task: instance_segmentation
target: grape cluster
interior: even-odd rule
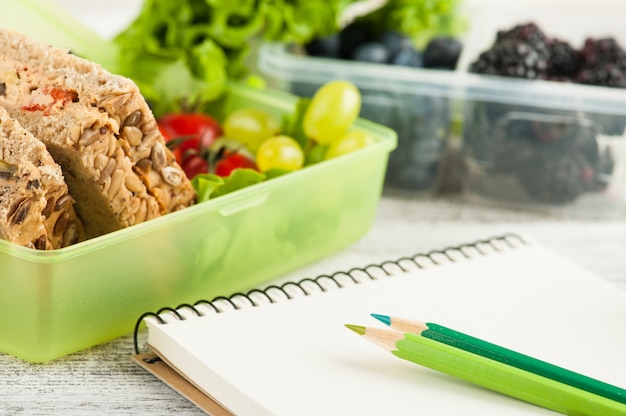
[[[260,172],[290,172],[321,161],[331,159],[357,150],[372,144],[376,140],[367,132],[352,127],[359,114],[361,107],[361,93],[354,84],[343,80],[334,80],[326,83],[312,92],[312,98],[308,101],[295,130],[287,134],[270,114],[258,109],[246,108],[230,113],[226,119],[223,126],[225,136],[236,141],[254,155]],[[299,133],[299,138],[291,133]]]
[[[350,60],[373,63],[413,67],[443,69],[449,70],[455,68],[462,49],[461,42],[451,37],[434,37],[422,51],[416,49],[412,40],[398,31],[386,30],[381,33],[374,32],[369,25],[362,22],[355,22],[347,26],[337,33],[324,38],[317,38],[305,45],[305,50],[310,56]]]

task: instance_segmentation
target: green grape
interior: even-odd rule
[[[365,147],[374,143],[375,139],[367,132],[360,130],[353,130],[348,132],[330,144],[325,154],[325,159],[329,159],[343,155]]]
[[[263,142],[259,147],[256,154],[256,160],[258,168],[261,172],[265,172],[271,170],[292,171],[300,169],[304,163],[304,154],[302,149],[298,143],[290,137],[282,135],[278,135],[270,138]]]
[[[278,121],[272,116],[261,110],[249,108],[243,108],[235,111],[229,114],[223,124],[224,136],[235,140],[246,146],[251,152],[255,153],[262,142],[272,136],[278,133],[280,127]]]
[[[344,133],[352,124],[358,116],[361,108],[361,97],[358,88],[353,84],[347,81],[338,80],[329,82],[325,84],[316,91],[305,113],[303,121],[303,128],[306,135],[311,139],[320,144],[328,144]]]

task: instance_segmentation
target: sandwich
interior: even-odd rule
[[[196,196],[190,182],[166,145],[153,114],[136,85],[130,79],[110,73],[97,64],[74,55],[68,51],[42,43],[10,30],[0,30],[0,107],[30,134],[28,138],[40,141],[56,164],[60,167],[77,215],[82,224],[85,240],[143,222],[189,206],[195,203]],[[10,136],[14,141],[26,135]]]

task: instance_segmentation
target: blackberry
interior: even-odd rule
[[[581,67],[581,59],[577,50],[570,44],[568,42],[557,39],[554,39],[548,43],[549,57],[549,65],[548,76],[550,80],[566,81],[571,79],[578,72]]]
[[[602,63],[590,68],[584,68],[578,72],[574,78],[574,81],[578,83],[598,86],[602,86],[618,88],[626,88],[626,75],[625,71],[615,64],[611,63]]]
[[[580,154],[573,152],[550,151],[546,149],[536,153],[535,157],[527,159],[521,164],[517,176],[521,184],[530,196],[542,202],[557,203],[564,203],[572,201],[591,186],[594,180],[595,171]]]
[[[530,197],[543,202],[554,203],[563,203],[571,201],[584,192],[601,189],[612,169],[605,156],[601,154],[595,131],[589,121],[583,118],[555,117],[549,121],[531,120],[519,120],[511,124],[507,130],[507,137],[499,142],[497,157],[502,160],[501,166],[506,166],[505,171],[515,175]]]
[[[614,38],[605,38],[599,39],[587,38],[583,47],[579,52],[581,67],[579,71],[573,77],[573,82],[584,84],[617,88],[626,88],[626,53]],[[602,133],[609,135],[622,135],[626,126],[626,117],[619,115],[595,113],[588,116],[599,126]]]
[[[584,84],[622,88],[626,88],[626,53],[617,42],[614,38],[604,38],[598,39],[588,38],[579,53],[581,65],[580,71],[573,78],[575,82]]]
[[[582,48],[577,50],[567,42],[556,38],[550,38],[533,22],[515,26],[511,29],[498,31],[495,42],[491,49],[482,53],[470,67],[470,72],[525,78],[535,78],[566,82],[573,82],[598,86],[626,88],[626,52],[614,38],[587,38]]]
[[[542,58],[548,60],[550,53],[548,47],[549,39],[541,29],[533,22],[517,25],[508,30],[501,30],[496,33],[496,43],[505,40],[514,40],[521,41],[530,45]]]
[[[495,44],[492,48],[480,54],[479,58],[470,67],[470,71],[476,73],[533,79],[546,79],[548,66],[547,59],[536,51],[530,44],[519,40],[509,39],[503,39]]]
[[[598,39],[588,38],[585,42],[583,48],[579,51],[582,67],[586,69],[601,67],[608,64],[612,64],[623,70],[626,69],[626,53],[614,38],[602,38]]]

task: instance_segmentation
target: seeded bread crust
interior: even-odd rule
[[[43,144],[11,118],[4,108],[0,107],[0,238],[34,249],[53,249],[65,247],[84,239],[84,230],[81,222],[77,217],[73,207],[74,200],[69,194],[59,165],[55,163]]]
[[[153,114],[134,83],[127,78],[111,74],[98,65],[68,53],[68,51],[43,44],[11,31],[0,29],[0,105],[6,107],[11,116],[43,142],[56,162],[61,165],[70,192],[76,201],[76,210],[83,221],[88,239],[139,223],[188,206],[195,202],[195,193],[188,179],[166,146]]]

